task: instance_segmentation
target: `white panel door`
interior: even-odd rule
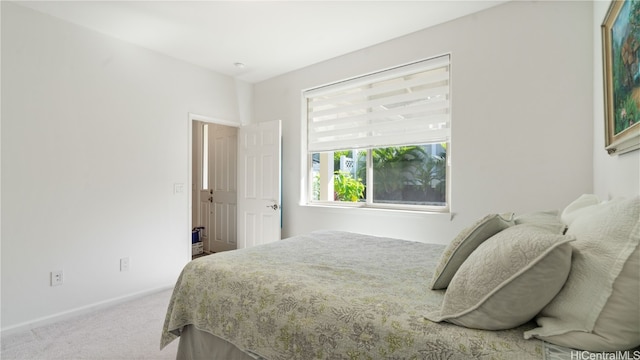
[[[281,208],[280,204],[281,192],[281,120],[276,120],[242,127],[239,129],[238,154],[238,248],[244,248],[280,240],[281,220]]]
[[[237,177],[237,128],[223,125],[209,124],[209,188],[211,203],[209,207],[209,217],[208,221],[209,227],[208,236],[210,252],[218,252],[236,249],[237,245]]]

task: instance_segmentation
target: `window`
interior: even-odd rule
[[[312,89],[304,92],[303,97],[306,114],[306,166],[307,191],[303,202],[309,204],[338,205],[443,211],[448,211],[450,127],[450,54]]]

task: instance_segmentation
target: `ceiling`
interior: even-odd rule
[[[503,3],[509,0],[486,0],[363,1],[237,1],[20,1],[19,4],[172,57],[222,73],[250,83],[254,83],[376,44]],[[244,67],[233,64],[242,63]]]

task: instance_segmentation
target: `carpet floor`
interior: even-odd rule
[[[160,346],[161,331],[172,290],[166,290],[111,307],[26,331],[2,336],[0,356],[2,360],[18,359],[31,360],[67,359],[72,360],[91,360],[95,359],[108,360],[135,360],[167,360],[176,358],[178,341],[175,341],[161,351]]]

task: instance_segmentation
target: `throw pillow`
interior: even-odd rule
[[[571,262],[571,247],[569,243],[575,238],[554,233],[542,227],[529,224],[514,225],[495,235],[480,245],[462,265],[453,278],[445,294],[442,307],[439,311],[425,315],[427,319],[438,322],[444,321],[471,328],[491,330],[509,329],[520,325],[532,319],[561,289],[569,273]]]
[[[446,288],[457,270],[472,252],[483,242],[497,233],[513,225],[513,213],[509,214],[488,214],[460,232],[456,237],[447,247],[441,256],[432,278],[430,285],[430,289],[442,289]]]
[[[577,199],[572,202],[563,210],[561,215],[561,219],[565,224],[570,225],[581,213],[584,214],[585,212],[595,208],[600,202],[597,196],[592,194],[583,194]]]
[[[566,231],[566,225],[561,221],[558,210],[550,210],[548,211],[541,211],[525,213],[517,216],[514,218],[514,222],[516,225],[523,224],[532,224],[538,226],[544,227],[551,231],[555,233],[562,234]]]

